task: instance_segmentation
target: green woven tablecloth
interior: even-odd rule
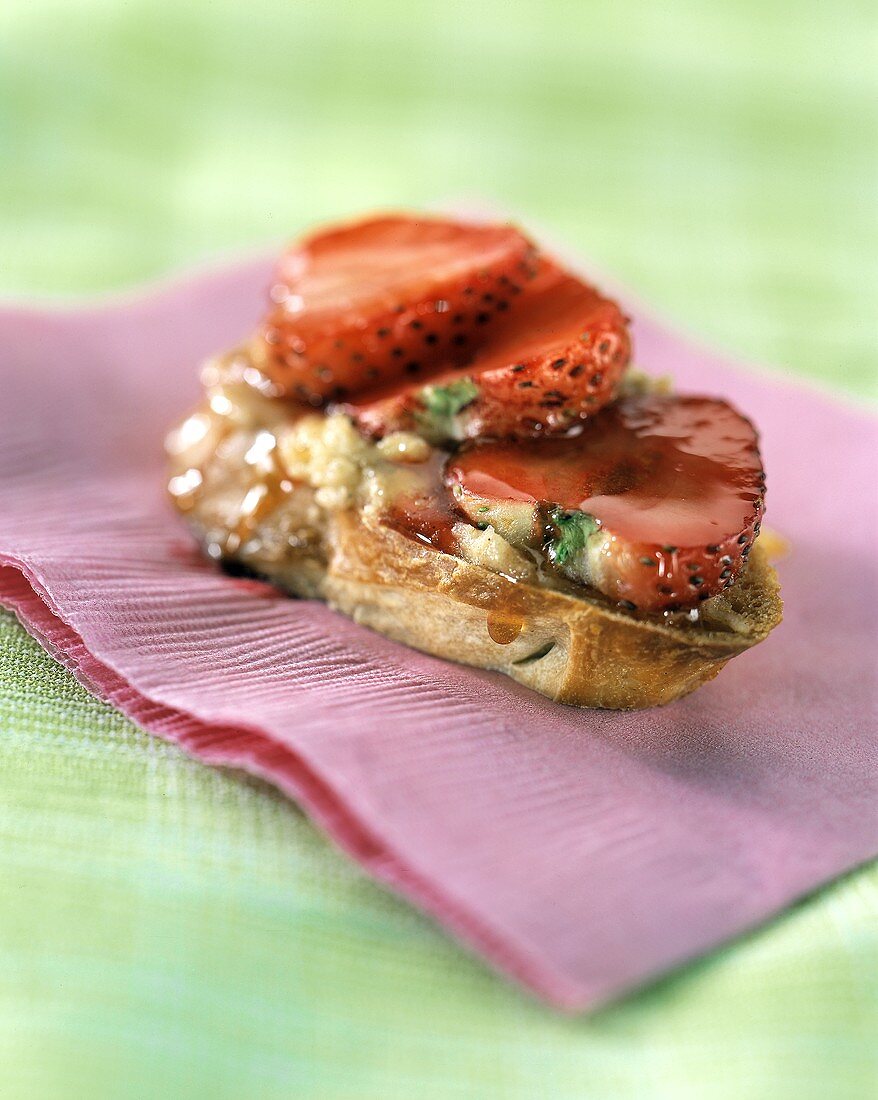
[[[874,401],[877,282],[876,18],[873,4],[578,2],[189,3],[152,0],[47,3],[9,0],[0,7],[0,291],[21,295],[113,289],[217,254],[277,241],[313,221],[367,208],[472,196],[491,199],[553,230],[687,327],[726,349]],[[562,1019],[496,979],[412,910],[368,882],[289,804],[260,783],[195,764],[90,698],[2,612],[0,619],[0,1097],[259,1097],[860,1098],[878,1093],[878,872],[874,866],[846,878],[746,940],[589,1019]]]

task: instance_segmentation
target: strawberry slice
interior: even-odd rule
[[[449,461],[445,477],[463,511],[475,522],[490,525],[519,545],[542,546],[557,569],[573,580],[593,586],[628,609],[671,612],[694,605],[732,584],[742,569],[759,528],[764,506],[765,480],[754,427],[726,402],[702,397],[645,395],[620,399],[587,423],[579,436],[556,440],[484,443],[465,448]]]
[[[526,437],[566,434],[611,400],[630,356],[630,344],[625,317],[615,303],[602,297],[596,290],[544,260],[538,274],[505,317],[495,325],[489,340],[460,368],[442,371],[424,383],[390,386],[353,402],[347,407],[363,430],[378,437],[398,429],[417,430],[435,442],[486,437]]]
[[[258,366],[274,382],[278,394],[318,406],[378,385],[465,361],[482,345],[497,318],[504,315],[538,267],[533,244],[512,226],[473,225],[422,217],[390,216],[373,218],[316,233],[283,256],[271,294],[274,305],[254,344]]]

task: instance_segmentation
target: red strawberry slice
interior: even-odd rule
[[[631,354],[626,319],[616,304],[582,282],[546,262],[512,309],[495,327],[488,340],[461,368],[445,370],[423,382],[395,385],[355,401],[348,407],[363,430],[377,436],[405,428],[418,430],[437,441],[487,437],[529,437],[567,433],[611,400]]]
[[[274,306],[257,336],[256,347],[260,369],[274,382],[281,395],[320,405],[375,386],[469,359],[537,270],[534,246],[512,226],[471,225],[423,217],[389,216],[369,219],[312,235],[285,255],[280,264],[272,294]]]
[[[631,610],[672,611],[695,605],[733,583],[743,567],[759,528],[764,506],[765,483],[755,430],[749,421],[723,401],[700,397],[650,395],[621,398],[587,423],[578,437],[522,443],[484,443],[465,448],[450,460],[445,474],[460,507],[476,522],[491,524],[513,541],[542,546],[558,569],[572,579],[591,585]]]

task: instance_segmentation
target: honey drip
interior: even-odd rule
[[[509,645],[519,637],[525,625],[524,620],[503,610],[494,610],[489,612],[486,621],[487,631],[491,639],[499,645]]]

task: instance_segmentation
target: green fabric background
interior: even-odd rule
[[[524,2],[346,3],[7,0],[0,8],[0,293],[54,295],[115,289],[198,261],[285,238],[312,221],[375,207],[471,195],[494,200],[551,229],[693,331],[725,349],[874,401],[878,283],[877,25],[873,3]],[[365,880],[295,809],[262,784],[197,765],[93,701],[3,613],[0,617],[0,1096],[7,1097],[317,1097],[860,1098],[878,1093],[878,869],[860,870],[751,937],[589,1019],[562,1019],[489,974],[419,915]]]

